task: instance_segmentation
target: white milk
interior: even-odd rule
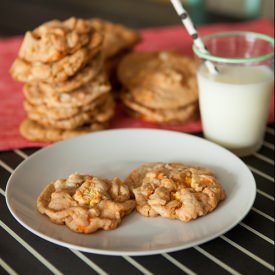
[[[231,150],[240,156],[248,155],[258,150],[262,143],[266,124],[268,116],[273,87],[274,78],[273,73],[268,67],[262,66],[219,66],[220,73],[216,76],[209,75],[207,68],[203,64],[198,71],[199,95],[200,109],[202,118],[203,130],[205,137]]]

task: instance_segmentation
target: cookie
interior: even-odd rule
[[[53,93],[62,93],[74,91],[76,89],[87,83],[98,76],[101,72],[103,67],[103,63],[102,56],[98,55],[90,61],[84,68],[79,71],[74,75],[65,81],[56,83],[53,84],[41,81],[42,82],[37,83],[37,84],[41,90],[46,92]]]
[[[131,185],[138,186],[133,191],[137,205],[137,210],[141,215],[148,216],[160,216],[171,219],[178,219],[184,222],[203,216],[213,211],[221,201],[225,199],[225,192],[215,176],[211,171],[205,168],[188,166],[180,163],[153,163],[144,165],[134,170],[130,176],[131,180],[138,180]]]
[[[115,56],[123,51],[127,49],[131,49],[135,45],[142,39],[138,31],[128,28],[120,24],[116,24],[96,18],[90,20],[91,25],[98,31],[101,32],[104,36],[103,48],[102,50],[105,60]]]
[[[59,107],[63,108],[74,107],[80,107],[89,104],[98,98],[110,92],[111,87],[106,78],[105,74],[100,74],[97,78],[72,91],[69,93],[58,93],[47,91],[41,90],[38,84],[25,84],[23,88],[23,92],[25,97],[31,104],[35,105],[39,105],[44,104],[48,107]]]
[[[160,68],[160,70],[149,73],[142,79],[142,83],[136,86],[131,88],[129,91],[136,102],[145,106],[149,108],[158,109],[166,109],[179,108],[185,106],[198,100],[198,92],[197,83],[195,75],[190,75],[188,76],[183,74],[177,70],[170,68]]]
[[[91,132],[103,130],[107,128],[107,123],[94,123],[70,130],[64,130],[47,127],[45,127],[34,121],[30,119],[25,119],[20,125],[20,134],[25,138],[31,141],[46,142],[54,142],[61,141],[67,139],[84,134],[91,133]]]
[[[161,123],[185,123],[192,120],[197,117],[198,113],[198,104],[197,102],[189,104],[185,106],[180,108],[176,108],[158,109],[149,108],[136,102],[128,91],[121,94],[121,98],[124,104],[131,110],[132,110],[134,115],[142,119],[150,122]]]
[[[79,49],[88,44],[94,34],[95,30],[88,21],[72,17],[64,21],[54,20],[45,23],[33,30],[26,32],[18,54],[20,58],[29,62],[41,62],[45,63],[57,61],[67,55],[75,52]]]
[[[52,222],[59,224],[64,224],[73,231],[88,234],[94,232],[100,229],[107,230],[111,230],[116,228],[121,224],[123,217],[131,213],[135,206],[135,201],[130,198],[130,193],[128,187],[117,178],[110,180],[88,175],[82,175],[76,173],[69,176],[68,179],[60,179],[48,184],[41,193],[37,200],[37,208],[40,213],[49,217]]]
[[[156,52],[132,52],[125,56],[120,63],[118,67],[118,77],[124,86],[129,88],[134,85],[142,83],[143,79],[152,73],[164,70],[163,78],[165,78],[163,84],[166,84],[167,79],[171,82],[180,80],[176,79],[181,75],[181,82],[183,82],[190,77],[194,77],[196,69],[194,61],[190,58],[177,53],[172,51],[158,51]],[[170,75],[173,71],[176,76],[169,78],[167,74],[168,69],[169,71]],[[159,78],[152,83],[159,86]]]
[[[18,81],[23,82],[36,82],[43,81],[52,84],[65,81],[74,75],[80,70],[99,52],[101,39],[98,32],[97,37],[96,45],[92,45],[96,42],[88,44],[88,47],[82,48],[70,55],[68,55],[61,59],[52,63],[47,63],[35,62],[31,63],[18,57],[15,60],[11,67],[10,72],[13,78]]]
[[[118,66],[117,71],[117,75],[119,80],[125,88],[130,88],[139,84],[142,79],[146,74],[148,70],[154,71],[158,70],[159,64],[159,52],[133,52],[126,55],[121,61]]]
[[[56,128],[54,129],[71,130],[81,127],[86,124],[90,124],[98,122],[101,123],[105,122],[111,119],[114,114],[114,108],[115,104],[112,96],[109,96],[103,103],[94,110],[88,111],[79,112],[79,113],[71,117],[64,119],[53,119],[43,115],[37,112],[28,112],[28,117],[32,120],[40,124],[45,127]]]
[[[50,107],[45,104],[34,105],[29,102],[26,99],[23,103],[24,108],[27,113],[33,115],[44,117],[46,117],[53,120],[58,120],[67,119],[77,115],[82,112],[86,112],[94,110],[99,106],[103,104],[106,101],[107,95],[102,95],[102,96],[93,101],[88,104],[80,106],[75,107],[71,106],[65,107],[58,106],[54,107]]]

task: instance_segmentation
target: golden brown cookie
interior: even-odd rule
[[[25,119],[20,125],[20,134],[26,139],[31,141],[48,142],[54,142],[61,141],[67,139],[84,134],[91,133],[91,132],[103,130],[107,128],[107,123],[94,123],[70,130],[64,130],[47,127],[45,127],[34,121],[30,119]]]
[[[25,98],[33,105],[40,105],[45,104],[47,107],[64,108],[81,107],[90,104],[101,96],[105,95],[111,91],[111,87],[107,80],[105,75],[101,74],[95,79],[87,83],[73,91],[69,93],[60,93],[48,92],[41,90],[37,84],[25,84],[23,90]]]
[[[28,115],[31,120],[35,121],[45,127],[47,127],[65,130],[73,130],[77,128],[81,127],[86,124],[92,124],[97,122],[102,123],[107,121],[111,119],[114,114],[114,110],[115,104],[112,96],[108,96],[106,100],[99,106],[93,110],[80,112],[73,116],[65,119],[53,119],[43,115],[41,113],[28,111]]]
[[[102,96],[93,101],[88,104],[80,106],[74,107],[69,107],[71,106],[65,107],[59,106],[53,107],[49,107],[45,104],[35,105],[32,104],[26,100],[23,103],[24,108],[27,113],[32,115],[36,114],[38,116],[46,117],[53,120],[58,120],[67,119],[72,117],[83,112],[88,112],[94,110],[99,106],[103,104],[106,100],[108,95],[102,95]]]
[[[163,71],[163,79],[157,78],[155,80],[150,80],[148,81],[153,81],[153,85],[158,85],[161,80],[164,85],[168,79],[170,82],[179,81],[183,83],[190,77],[194,77],[196,68],[194,61],[190,58],[177,53],[172,51],[159,51],[157,52],[132,52],[125,56],[122,60],[118,67],[118,77],[119,79],[125,87],[132,87],[132,86],[140,83],[144,78],[148,79],[148,75],[161,71]],[[169,78],[169,74],[171,75],[170,80]],[[174,73],[174,76],[171,74]]]
[[[18,54],[21,59],[31,62],[41,62],[45,63],[57,61],[67,55],[73,53],[84,46],[87,45],[93,36],[95,30],[87,20],[79,19],[73,17],[64,21],[54,20],[45,23],[33,30],[26,32]]]
[[[149,108],[158,109],[166,109],[179,108],[188,105],[197,101],[198,99],[198,94],[197,83],[195,75],[185,75],[181,73],[177,70],[169,68],[160,68],[160,70],[149,73],[142,79],[142,83],[128,90],[131,94],[131,95],[136,102]]]
[[[131,186],[139,186],[133,189],[137,205],[137,210],[141,215],[148,216],[160,216],[171,219],[178,219],[182,221],[187,222],[191,220],[207,214],[212,211],[218,206],[219,202],[225,199],[225,192],[215,176],[211,171],[205,168],[188,166],[180,163],[154,163],[143,165],[131,172],[125,182],[127,185],[127,181],[131,183]]]
[[[48,216],[52,222],[59,224],[64,224],[73,231],[88,234],[94,232],[100,229],[109,230],[117,228],[122,221],[123,217],[131,213],[135,206],[135,201],[130,198],[130,193],[128,187],[117,178],[110,180],[87,175],[82,175],[76,173],[69,176],[68,179],[60,179],[48,184],[41,193],[37,200],[37,208],[40,213]]]
[[[116,24],[96,18],[90,20],[91,25],[98,31],[100,31],[104,36],[103,49],[102,51],[105,58],[106,59],[113,57],[125,50],[131,48],[138,43],[142,39],[138,31],[128,28],[120,24]]]
[[[131,113],[144,120],[152,122],[161,123],[185,123],[192,120],[197,117],[198,113],[198,103],[196,102],[186,105],[182,107],[178,108],[157,109],[149,108],[136,102],[130,93],[131,92],[123,92],[121,96],[123,103],[131,110],[135,112]]]
[[[40,89],[46,92],[55,93],[62,93],[74,91],[76,89],[87,83],[98,76],[98,75],[102,73],[103,63],[101,54],[92,59],[83,69],[82,69],[76,73],[76,74],[65,81],[56,83],[39,82],[38,84]]]

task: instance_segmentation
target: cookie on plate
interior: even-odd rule
[[[209,170],[205,168],[189,166],[179,163],[149,163],[141,166],[132,171],[128,176],[125,181],[134,194],[137,205],[137,210],[141,215],[151,217],[160,215],[160,216],[171,219],[178,219],[185,222],[192,220],[205,215],[213,211],[221,201],[225,199],[225,193],[221,185],[214,174]]]
[[[94,102],[99,98],[109,93],[111,89],[111,87],[105,75],[103,73],[97,78],[68,93],[58,93],[47,91],[42,90],[39,85],[35,84],[25,84],[23,88],[24,95],[27,101],[34,105],[42,105],[44,104],[48,107],[64,108],[81,107],[89,104]]]
[[[40,213],[48,216],[52,222],[59,224],[64,224],[73,231],[88,234],[94,232],[100,229],[107,230],[111,230],[117,228],[122,221],[123,217],[132,212],[136,204],[134,200],[130,198],[130,192],[128,187],[117,178],[110,180],[88,175],[82,175],[76,173],[69,176],[68,179],[60,179],[48,184],[40,194],[37,200],[37,208]]]

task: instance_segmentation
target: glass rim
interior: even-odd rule
[[[223,63],[242,63],[257,62],[261,61],[266,60],[273,57],[274,55],[274,51],[270,53],[263,55],[255,57],[243,58],[232,58],[220,57],[213,55],[209,53],[204,53],[200,51],[198,47],[194,44],[193,44],[192,48],[196,55],[201,58],[206,60]],[[254,32],[238,31],[231,31],[227,32],[221,32],[215,33],[208,35],[202,37],[203,42],[213,38],[229,36],[238,35],[236,36],[250,35],[268,42],[273,45],[273,49],[274,47],[274,38],[270,36],[263,34]]]

